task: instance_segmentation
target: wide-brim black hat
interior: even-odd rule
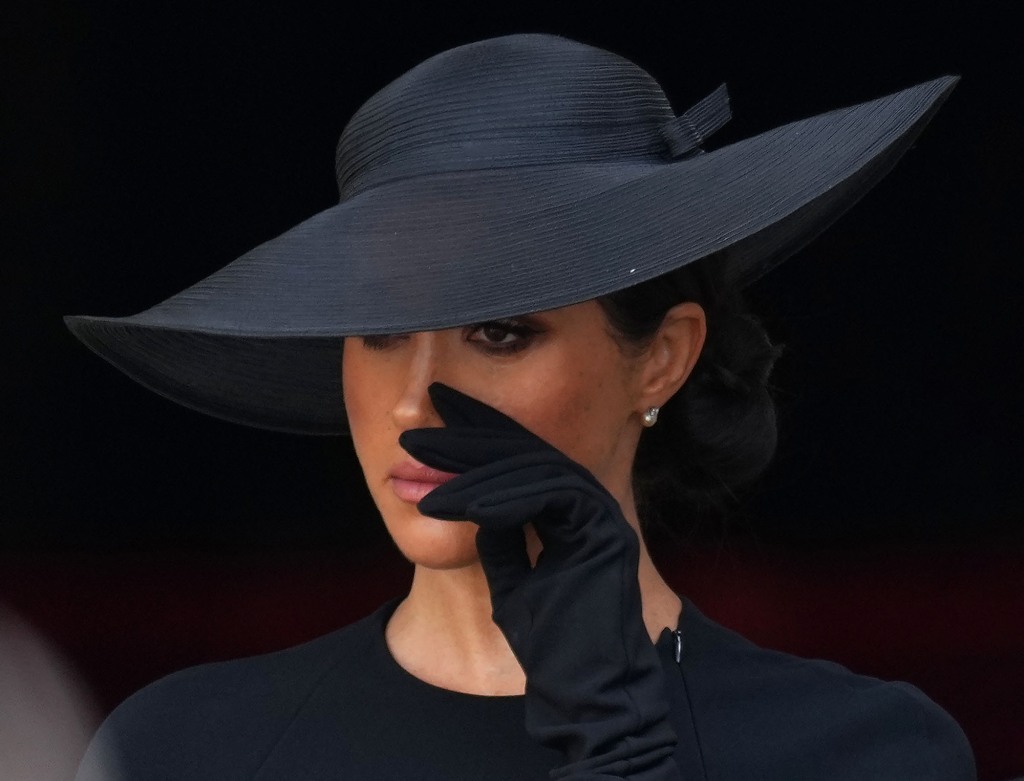
[[[677,118],[657,82],[637,65],[606,51],[548,35],[516,35],[460,46],[427,60],[380,91],[359,109],[342,134],[336,157],[341,202],[235,260],[196,285],[131,317],[67,317],[68,328],[91,349],[145,386],[179,403],[221,418],[265,428],[317,435],[346,431],[339,372],[343,336],[440,329],[565,306],[620,290],[714,254],[729,283],[743,286],[808,242],[867,192],[903,154],[955,84],[955,77],[941,78],[876,100],[805,119],[711,151],[702,150],[704,139],[730,117],[724,88]]]

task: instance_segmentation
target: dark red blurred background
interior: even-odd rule
[[[1020,551],[899,548],[799,552],[775,547],[708,549],[665,545],[656,556],[673,587],[689,596],[706,614],[760,644],[804,656],[837,661],[860,673],[916,684],[958,720],[973,745],[982,779],[1010,779],[1024,769],[1024,622],[1024,590],[1020,589],[1023,558]],[[412,570],[392,549],[356,552],[131,552],[19,554],[0,557],[0,596],[61,650],[96,696],[102,713],[151,680],[190,665],[274,650],[318,636],[366,614],[386,600],[402,595]]]
[[[409,575],[378,525],[348,443],[250,431],[182,410],[138,387],[74,343],[59,321],[63,313],[126,314],[145,308],[335,201],[333,146],[348,116],[374,91],[424,58],[454,44],[515,31],[555,32],[618,51],[661,79],[679,111],[727,80],[735,117],[711,145],[725,144],[802,116],[873,97],[949,72],[964,77],[947,105],[893,174],[831,231],[750,291],[786,349],[777,374],[781,435],[779,456],[766,478],[726,522],[682,526],[657,544],[668,578],[713,617],[766,645],[841,661],[859,672],[913,681],[958,718],[975,746],[983,780],[1024,775],[1024,455],[1023,372],[1024,240],[1017,201],[1024,176],[1024,50],[1015,2],[901,4],[775,3],[483,4],[343,3],[182,5],[55,0],[28,5],[8,17],[8,84],[2,114],[9,173],[4,176],[8,241],[0,264],[3,344],[0,504],[0,599],[35,625],[70,657],[105,709],[156,676],[186,665],[279,647],[340,626],[401,591]]]

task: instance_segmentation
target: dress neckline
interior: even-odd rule
[[[452,699],[460,699],[466,702],[522,703],[525,695],[521,694],[503,695],[491,695],[462,692],[433,684],[418,677],[406,669],[396,660],[387,644],[386,637],[387,624],[403,598],[397,597],[383,604],[376,614],[377,624],[373,633],[374,653],[383,662],[384,671],[396,684],[416,689],[425,694]],[[672,658],[678,664],[682,653],[684,632],[684,622],[692,610],[692,606],[681,596],[682,606],[676,629],[664,628],[654,644],[662,659]]]

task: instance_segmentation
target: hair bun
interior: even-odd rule
[[[772,342],[760,319],[751,312],[739,291],[721,291],[712,257],[702,262],[672,273],[671,278],[659,278],[600,300],[613,327],[626,339],[640,343],[654,333],[669,308],[683,301],[695,301],[705,308],[708,323],[706,343],[690,377],[678,393],[661,408],[658,425],[643,431],[634,465],[634,486],[642,517],[684,518],[689,522],[711,515],[723,515],[736,501],[737,492],[758,478],[773,458],[777,442],[776,413],[768,382],[782,349]]]

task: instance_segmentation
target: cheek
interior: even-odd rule
[[[376,374],[372,374],[361,364],[360,349],[344,350],[341,370],[344,404],[352,440],[357,456],[367,477],[371,478],[377,466],[376,462],[387,459],[387,443],[397,437],[388,414],[387,400],[379,390],[381,385],[378,366]]]
[[[622,448],[622,442],[630,412],[627,393],[615,364],[608,360],[596,361],[567,370],[573,363],[558,362],[546,371],[536,373],[525,381],[506,388],[493,403],[508,414],[601,478],[608,473]]]
[[[374,395],[372,391],[373,386],[381,385],[379,380],[368,371],[362,356],[363,350],[356,345],[349,347],[349,339],[345,339],[340,370],[341,374],[343,397],[346,410],[350,417],[350,422],[358,423],[362,418],[364,412],[371,412]],[[381,367],[376,367],[375,371],[379,375]]]
[[[353,424],[358,425],[364,415],[366,395],[364,387],[365,383],[360,382],[360,373],[356,365],[358,361],[358,351],[348,345],[350,341],[346,339],[340,368],[342,384],[342,392],[345,411],[349,418],[350,429]]]

